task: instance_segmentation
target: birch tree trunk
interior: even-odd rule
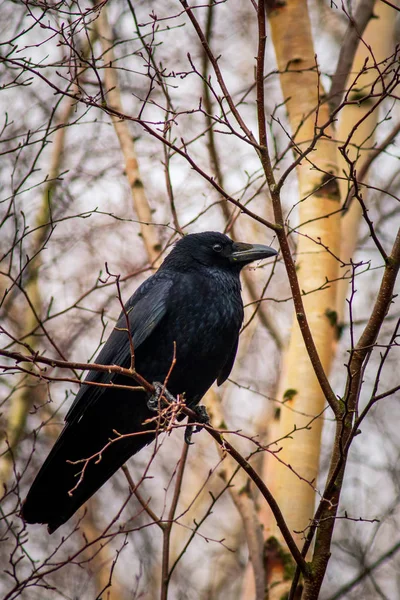
[[[337,256],[340,248],[340,201],[339,190],[335,177],[337,170],[336,149],[330,138],[334,135],[329,125],[309,154],[301,160],[297,168],[300,204],[298,222],[297,265],[300,288],[305,294],[303,299],[307,317],[323,367],[328,373],[332,362],[332,348],[336,330],[331,315],[335,312],[338,270]],[[307,526],[314,510],[314,485],[318,471],[322,424],[321,416],[325,405],[325,400],[304,344],[297,321],[294,316],[290,339],[278,388],[278,399],[285,400],[274,428],[275,439],[285,438],[275,448],[281,447],[279,462],[272,457],[266,463],[263,476],[280,507],[288,525],[300,546],[303,531]],[[329,121],[329,111],[327,103],[320,104],[320,97],[324,93],[319,76],[306,1],[300,0],[289,0],[285,5],[269,12],[269,20],[283,92],[296,152],[305,152],[318,134],[318,128]],[[267,561],[266,569],[271,598],[280,598],[287,589],[286,585],[282,588],[279,582],[291,579],[290,558],[286,553],[280,532],[268,509],[263,505],[260,516],[264,526]]]
[[[335,257],[339,253],[340,233],[340,202],[338,186],[334,177],[337,173],[336,148],[329,138],[333,133],[329,125],[325,131],[327,137],[320,138],[311,153],[300,162],[297,170],[300,196],[297,254],[297,264],[300,287],[303,291],[306,313],[324,369],[329,372],[335,328],[330,317],[336,306],[336,286],[333,282],[338,277],[338,263]],[[292,470],[274,460],[265,474],[290,528],[299,531],[307,527],[314,503],[314,490],[312,484],[317,475],[322,421],[319,417],[323,411],[325,401],[303,342],[297,322],[294,317],[284,371],[279,386],[278,398],[287,400],[281,411],[279,423],[279,437],[289,435],[295,426],[299,431],[283,441],[279,458],[294,469]],[[318,133],[317,127],[329,121],[328,104],[319,104],[323,92],[317,68],[306,1],[290,0],[279,10],[270,12],[269,19],[278,65],[281,75],[281,85],[295,145],[297,152],[304,152]],[[278,531],[266,512],[263,516],[267,536],[280,539]],[[301,534],[297,534],[297,540],[301,541]]]

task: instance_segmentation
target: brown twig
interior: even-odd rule
[[[160,600],[167,600],[168,594],[168,590],[171,576],[169,572],[170,556],[170,538],[180,494],[183,481],[183,476],[186,464],[189,449],[189,445],[184,441],[183,445],[177,473],[174,492],[169,511],[167,520],[163,529],[162,569],[161,590]]]
[[[149,516],[153,522],[157,525],[163,530],[166,526],[164,522],[157,516],[151,508],[149,504],[149,500],[145,501],[138,489],[138,486],[134,483],[127,465],[125,463],[121,468],[128,482],[131,491],[135,496],[145,511]]]

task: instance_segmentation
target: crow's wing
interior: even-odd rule
[[[167,311],[169,292],[174,283],[171,278],[161,277],[157,274],[142,284],[130,299],[125,306],[125,311],[121,312],[117,323],[101,351],[95,359],[95,363],[106,365],[117,365],[128,368],[131,360],[131,355],[126,315],[128,316],[131,335],[135,352],[161,322]],[[90,386],[83,384],[78,393],[66,416],[65,420],[69,423],[80,417],[96,400],[107,388],[96,386]],[[90,371],[84,381],[103,383],[110,383],[117,375],[98,371]]]
[[[219,386],[226,381],[230,374],[234,363],[237,351],[239,338],[237,337],[236,341],[232,348],[230,353],[227,358],[227,359],[218,376],[217,381],[218,386]]]

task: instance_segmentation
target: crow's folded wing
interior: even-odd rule
[[[95,359],[95,363],[105,365],[118,365],[128,369],[130,365],[131,357],[129,337],[127,329],[127,314],[129,321],[129,325],[135,353],[151,334],[162,320],[167,311],[169,293],[173,283],[173,279],[158,277],[157,274],[141,285],[125,306],[125,311],[121,312],[117,323],[101,351]],[[88,386],[83,383],[65,418],[66,422],[71,422],[80,417],[90,405],[94,403],[106,389],[99,386]],[[85,381],[104,383],[110,383],[117,375],[99,371],[89,371]]]

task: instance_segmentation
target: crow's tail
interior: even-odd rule
[[[128,429],[126,421],[119,430],[114,424],[115,430],[130,436],[122,438],[111,428],[112,418],[105,419],[85,417],[79,422],[73,422],[66,425],[39,472],[22,506],[21,515],[27,523],[47,523],[49,533],[53,532],[73,515],[83,503],[89,499],[130,457],[154,439],[154,433],[147,432],[142,422],[132,424],[132,413]]]

